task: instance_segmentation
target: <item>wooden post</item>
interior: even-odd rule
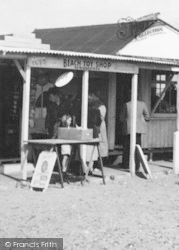
[[[134,175],[135,173],[135,156],[136,138],[136,126],[137,108],[137,98],[138,80],[138,75],[136,74],[135,73],[132,77],[132,83],[131,100],[131,123],[130,140],[130,159],[129,163],[130,167],[130,171],[131,175]]]
[[[85,129],[87,128],[88,112],[88,98],[89,82],[89,71],[85,71],[83,72],[82,81],[82,92],[81,115],[81,125],[83,129]],[[86,162],[86,145],[82,145],[81,148],[81,157],[84,163]]]
[[[86,129],[87,128],[87,124],[88,110],[88,97],[89,81],[89,71],[85,71],[83,72],[82,81],[82,96],[81,117],[81,125],[83,129]]]
[[[29,66],[25,65],[25,73],[26,81],[23,82],[23,94],[22,113],[22,124],[21,145],[21,169],[22,179],[25,180],[27,179],[27,144],[23,142],[28,140],[29,128],[29,115],[30,97],[30,85],[31,73],[31,69]]]
[[[177,75],[177,112],[176,129],[177,129],[175,133],[174,134],[173,151],[173,169],[175,174],[179,174],[179,152],[178,154],[179,146],[179,72]]]
[[[116,117],[116,73],[109,73],[108,90],[108,115],[107,119],[108,125],[108,138],[109,150],[114,150],[115,144],[115,135]]]
[[[176,123],[177,121],[176,128],[178,132],[179,130],[179,72],[177,75],[177,120]]]

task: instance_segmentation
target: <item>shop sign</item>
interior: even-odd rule
[[[73,68],[79,70],[83,70],[100,71],[110,71],[110,70],[112,67],[112,62],[108,61],[97,60],[85,59],[66,58],[65,58],[63,60],[63,64],[64,68]]]
[[[134,37],[138,36],[141,32],[142,31],[151,26],[155,22],[158,17],[159,13],[156,13],[152,14],[135,19],[131,18],[133,17],[122,18],[118,20],[118,26],[117,37],[120,39],[126,39],[130,37]]]
[[[56,152],[42,151],[39,155],[39,156],[33,177],[31,182],[30,187],[33,188],[47,189],[48,186],[51,178],[52,173],[56,160],[57,156]]]
[[[146,30],[139,35],[137,36],[136,40],[144,39],[150,36],[157,35],[160,33],[164,33],[163,27],[161,25],[160,27],[156,27],[149,29]]]
[[[91,59],[83,59],[76,57],[77,58],[67,57],[62,58],[50,57],[44,57],[46,56],[40,57],[33,57],[35,56],[28,58],[28,66],[32,67],[41,68],[57,68],[75,70],[83,70],[94,71],[111,72],[132,73],[138,73],[138,67],[129,63],[119,62],[117,61],[115,62],[111,60]]]

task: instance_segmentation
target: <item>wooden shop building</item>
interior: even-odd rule
[[[179,85],[179,52],[178,48],[179,38],[179,31],[167,23],[154,16],[124,23],[88,26],[68,28],[47,29],[35,30],[32,34],[1,35],[0,47],[0,162],[12,160],[20,157],[22,165],[25,158],[25,141],[32,136],[46,135],[45,123],[46,109],[44,104],[45,93],[54,83],[58,76],[64,72],[73,71],[75,76],[72,81],[61,89],[61,95],[81,96],[81,124],[82,128],[87,128],[88,96],[89,91],[97,92],[107,107],[107,116],[106,121],[107,125],[109,149],[111,153],[117,147],[122,146],[122,131],[119,117],[122,105],[125,101],[128,90],[132,89],[133,124],[131,131],[131,146],[130,169],[134,173],[135,130],[137,96],[147,104],[151,117],[147,132],[142,138],[142,145],[144,149],[160,149],[165,150],[174,148],[174,164],[175,172],[178,172],[177,166],[178,160],[176,151],[178,143],[179,118],[177,114],[178,100],[177,89]]]

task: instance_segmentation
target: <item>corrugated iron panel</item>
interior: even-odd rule
[[[140,62],[138,63],[152,63],[159,64],[172,65],[179,66],[179,60],[172,60],[160,58],[142,58],[138,57],[122,56],[115,56],[102,54],[88,53],[77,52],[69,51],[48,50],[31,49],[21,48],[16,48],[0,47],[0,52],[4,55],[8,53],[17,54],[27,54],[25,55],[33,54],[38,55],[36,54],[53,55],[65,56],[74,57],[93,58],[96,59],[105,59],[117,61]]]

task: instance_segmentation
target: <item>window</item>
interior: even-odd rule
[[[176,75],[174,75],[166,73],[154,73],[152,77],[151,97],[151,111],[154,113],[176,113]]]

